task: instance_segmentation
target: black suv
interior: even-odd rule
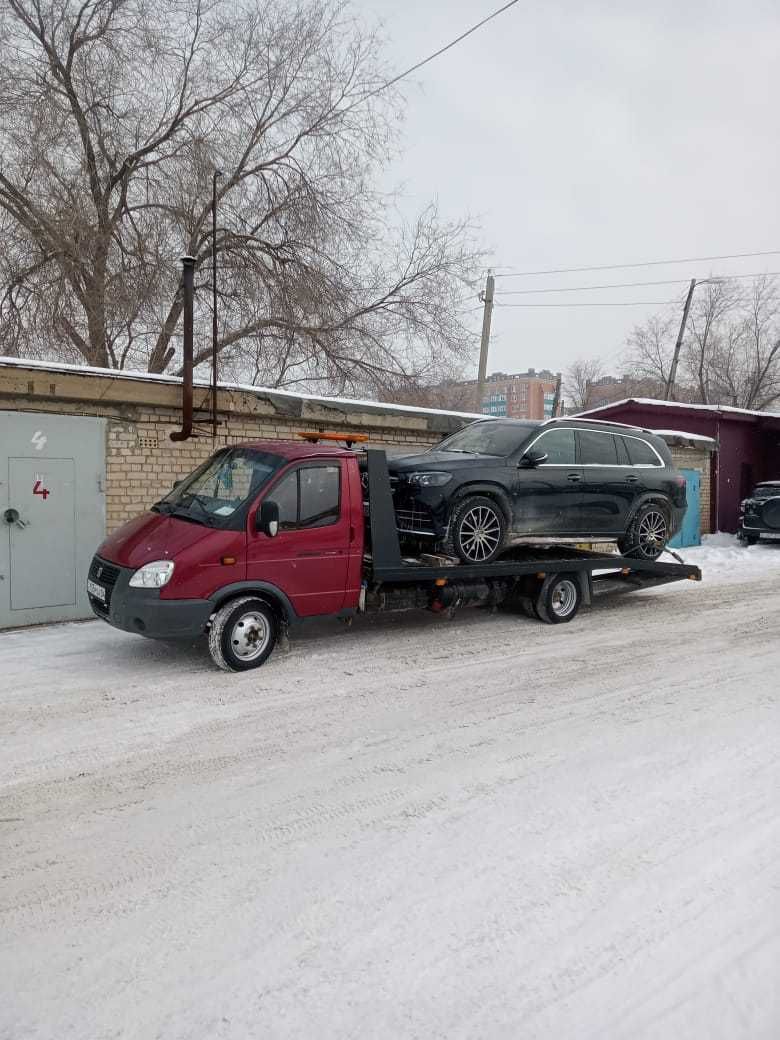
[[[762,534],[780,536],[780,481],[766,481],[756,485],[749,498],[742,501],[740,507],[740,520],[738,536],[743,543],[751,545],[759,541]]]
[[[649,431],[620,424],[571,419],[534,422],[506,419],[485,419],[469,425],[424,453],[388,460],[398,527],[403,540],[438,548],[469,563],[489,562],[511,544],[616,540],[622,553],[655,559],[681,525],[686,506],[685,480],[674,468],[666,442]]]

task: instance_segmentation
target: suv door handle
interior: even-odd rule
[[[567,474],[567,479],[569,482],[576,483],[581,482],[583,478],[581,474],[576,472]]]
[[[634,475],[628,475],[626,478],[626,482],[631,483],[638,483],[639,479],[638,476]]]

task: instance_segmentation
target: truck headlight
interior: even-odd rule
[[[168,560],[150,562],[144,565],[133,574],[129,582],[129,586],[137,588],[156,588],[164,586],[169,582],[174,570],[174,563]]]
[[[409,475],[409,483],[421,487],[438,487],[447,484],[452,478],[452,473],[432,471],[430,472],[414,472]]]

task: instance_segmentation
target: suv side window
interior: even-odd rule
[[[269,498],[276,502],[279,508],[281,530],[309,529],[327,526],[336,523],[340,516],[340,465],[304,465],[288,473],[270,492]]]
[[[662,465],[658,456],[648,443],[643,440],[633,437],[626,437],[625,442],[629,452],[631,463],[634,466],[651,466],[658,467]]]
[[[617,448],[618,458],[618,464],[622,466],[630,466],[631,463],[626,441],[623,437],[618,435],[614,437]]]
[[[586,465],[614,466],[618,464],[618,458],[615,438],[612,434],[594,431],[580,430],[577,434],[579,445],[579,464]]]
[[[573,429],[556,429],[544,433],[533,445],[533,449],[546,453],[548,457],[544,465],[575,465],[575,434]]]

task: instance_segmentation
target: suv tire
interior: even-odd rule
[[[618,547],[622,555],[650,560],[657,559],[663,551],[669,538],[669,527],[668,512],[664,506],[654,502],[648,502],[640,507],[630,522],[623,538],[618,540]]]
[[[495,501],[485,496],[468,496],[457,504],[451,516],[445,550],[448,554],[457,556],[464,564],[480,564],[494,561],[504,547],[507,524],[502,510]]]

